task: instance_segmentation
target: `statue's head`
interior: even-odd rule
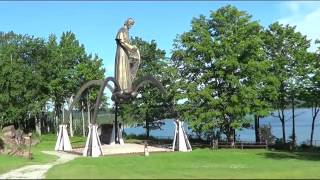
[[[128,28],[128,29],[132,28],[130,27],[133,26],[135,22],[134,21],[132,18],[129,18],[124,22],[124,26],[125,24]]]

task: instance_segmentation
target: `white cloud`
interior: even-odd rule
[[[300,3],[298,2],[294,2],[290,1],[292,2],[285,2],[285,3],[289,9],[292,13],[295,13],[299,11]]]
[[[289,11],[287,15],[278,20],[280,23],[285,24],[295,25],[296,26],[296,30],[301,32],[303,35],[307,35],[307,39],[312,39],[312,43],[310,48],[309,51],[315,51],[317,46],[313,43],[316,39],[320,39],[320,2],[300,2],[292,1],[290,2],[286,2],[284,3],[282,8],[286,8],[288,9],[285,9]]]

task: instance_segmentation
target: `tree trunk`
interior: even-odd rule
[[[233,134],[233,129],[231,128],[226,128],[225,134],[227,138],[227,142],[233,142],[234,135]]]
[[[315,121],[318,113],[320,109],[316,107],[318,106],[316,104],[313,108],[312,106],[312,124],[311,133],[310,142],[310,146],[313,146],[313,141],[314,131]]]
[[[312,120],[312,124],[311,133],[310,142],[310,146],[313,146],[313,139],[314,131],[315,119],[317,118],[313,117]]]
[[[281,122],[282,128],[282,141],[284,145],[286,143],[285,128],[285,123],[284,110],[282,109],[278,111],[278,116]],[[281,115],[280,113],[281,110]]]
[[[146,116],[145,122],[146,120],[146,133],[147,139],[149,139],[150,131],[149,122],[148,118],[149,119],[148,115],[148,111],[146,111],[146,115],[145,118]]]
[[[38,135],[41,135],[41,119],[37,117],[39,116],[35,115],[35,119],[36,131]]]
[[[260,132],[259,128],[260,130],[259,120],[259,116],[257,115],[254,116],[255,122],[255,134],[256,142],[260,142],[261,141],[260,136]]]
[[[296,142],[295,127],[295,107],[294,96],[292,99],[292,126],[293,124],[292,131],[292,147],[295,148]]]
[[[74,133],[73,135],[73,123],[72,110],[71,111],[69,117],[70,115],[69,120],[70,127],[69,128],[70,132],[70,136],[73,137]]]
[[[73,117],[72,116],[73,108],[68,110],[70,111],[69,118],[69,124],[70,128],[69,126],[70,133],[70,136],[73,137],[74,136],[73,125]],[[72,95],[69,100],[68,106],[69,108],[72,103],[73,99]]]
[[[58,118],[55,112],[54,116],[55,124],[54,126],[55,132],[58,132]]]
[[[83,130],[82,128],[83,132],[82,130],[83,137],[85,137],[85,124],[84,111],[84,102],[82,101],[81,111],[82,121],[82,126]]]
[[[59,118],[61,118],[61,112],[60,114],[61,108],[61,104],[59,103],[55,103],[55,122],[56,124],[54,128],[58,134],[59,125],[60,121],[59,122]]]
[[[284,88],[285,86],[284,82],[281,82],[280,87],[280,95],[278,100],[280,104],[280,106],[278,108],[278,116],[282,124],[282,135],[283,133],[282,141],[284,145],[286,143],[285,128],[285,119],[284,110],[286,106],[285,95],[286,95],[285,88]],[[280,113],[281,110],[281,115]]]
[[[65,119],[64,106],[64,102],[61,108],[62,110],[62,122],[65,123]]]
[[[45,111],[45,118],[46,116],[44,123],[45,121],[44,125],[45,123],[44,127],[43,127],[46,133],[49,133],[50,131],[49,119],[48,110],[47,104],[44,105]]]
[[[146,133],[147,139],[149,139],[150,133],[149,121],[146,119]]]
[[[281,121],[282,127],[282,141],[284,145],[286,142],[285,129],[285,124],[284,120]]]

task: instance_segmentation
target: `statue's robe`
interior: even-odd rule
[[[129,53],[127,49],[126,44],[130,44],[128,29],[124,27],[122,27],[118,32],[116,37],[117,47],[115,61],[115,78],[118,82],[120,86],[121,90],[125,91],[130,92],[132,88],[132,83],[129,58]]]

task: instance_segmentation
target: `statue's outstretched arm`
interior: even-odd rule
[[[135,46],[132,45],[122,39],[119,39],[119,43],[129,51],[134,51]]]

